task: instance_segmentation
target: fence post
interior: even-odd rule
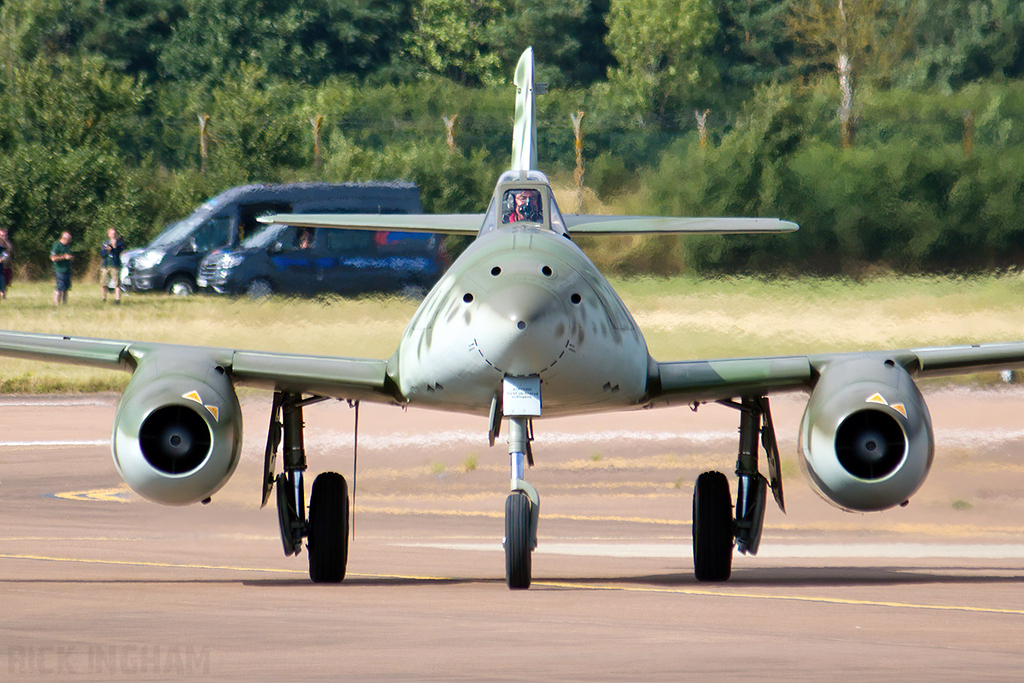
[[[707,109],[702,113],[697,110],[694,111],[698,129],[699,141],[699,146],[701,150],[705,150],[707,143],[707,132],[706,121],[710,111],[711,110]]]
[[[208,123],[211,116],[204,114],[199,114],[198,117],[200,129],[200,147],[201,169],[201,173],[205,174],[207,169],[208,149],[209,136],[208,129]]]
[[[314,153],[314,169],[317,173],[321,170],[322,166],[321,130],[324,117],[319,114],[309,119],[313,131]]]
[[[454,126],[458,117],[457,113],[451,117],[442,117],[446,130],[446,140],[450,153],[454,154],[456,152],[456,148],[454,136]]]
[[[583,193],[584,165],[582,153],[583,145],[582,123],[586,113],[580,109],[575,115],[570,115],[574,130],[576,159],[576,167],[574,173],[574,180],[576,188],[577,202],[577,211],[583,213]]]
[[[973,111],[967,111],[962,114],[963,128],[963,148],[966,159],[970,157],[973,151],[973,144],[975,128],[975,115]]]

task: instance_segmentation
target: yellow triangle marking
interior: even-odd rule
[[[904,403],[891,404],[891,407],[895,410],[902,414],[906,419],[907,413]]]
[[[877,393],[872,396],[868,398],[866,402],[871,403],[875,403],[884,405],[888,405],[887,401],[878,393]]]
[[[218,406],[208,405],[203,406],[211,413],[215,420],[219,422],[219,411]]]
[[[196,402],[202,404],[202,401],[197,391],[193,391],[186,394],[182,394],[182,398]]]

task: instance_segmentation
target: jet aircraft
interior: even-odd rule
[[[275,493],[285,554],[299,554],[305,541],[312,582],[337,582],[344,579],[348,554],[349,502],[347,481],[337,473],[323,472],[313,480],[306,514],[303,408],[331,398],[457,411],[486,417],[492,447],[506,421],[511,491],[506,501],[504,540],[507,585],[511,590],[530,587],[532,551],[537,547],[540,498],[525,476],[533,460],[534,423],[552,416],[714,402],[735,408],[739,423],[736,497],[731,496],[729,479],[719,471],[700,474],[694,489],[692,527],[695,576],[701,581],[724,581],[730,577],[734,550],[757,554],[769,490],[784,511],[783,486],[769,397],[776,392],[804,391],[810,394],[798,437],[803,469],[813,488],[832,504],[852,512],[880,511],[906,502],[923,484],[933,460],[934,440],[929,410],[913,378],[1024,367],[1024,342],[868,352],[661,362],[651,357],[641,331],[616,292],[571,238],[583,234],[693,234],[772,233],[796,230],[795,224],[775,219],[566,215],[559,211],[546,176],[537,168],[535,96],[532,49],[519,60],[514,81],[517,91],[511,169],[500,176],[485,214],[399,216],[389,215],[281,215],[267,220],[298,226],[376,230],[416,230],[477,236],[420,304],[391,358],[383,359],[342,358],[0,331],[0,355],[123,369],[133,373],[115,415],[112,442],[114,464],[124,481],[143,498],[171,506],[207,501],[226,483],[239,462],[242,432],[236,386],[258,387],[274,392],[264,468],[263,505]],[[282,471],[275,474],[278,450],[282,452]]]

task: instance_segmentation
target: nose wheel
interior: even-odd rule
[[[539,496],[535,488],[523,479],[527,462],[533,463],[529,443],[529,420],[521,417],[514,417],[509,419],[509,440],[512,492],[506,500],[504,545],[506,564],[506,580],[509,590],[521,590],[530,588],[532,577],[532,553],[537,545],[537,529],[539,518]]]
[[[532,551],[530,534],[531,502],[524,492],[514,492],[506,498],[505,515],[505,541],[506,577],[508,588],[514,590],[529,589],[532,578]]]

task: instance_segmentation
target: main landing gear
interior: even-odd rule
[[[304,399],[299,393],[275,392],[264,466],[263,506],[265,506],[275,485],[281,537],[286,557],[301,553],[303,537],[307,540],[310,579],[316,583],[337,583],[345,578],[348,552],[349,516],[349,499],[347,483],[342,475],[331,472],[322,473],[315,478],[310,495],[308,520],[305,507],[303,474],[307,468],[303,437],[302,407],[325,400],[319,397]],[[283,443],[283,472],[274,477],[277,448]]]
[[[692,525],[694,568],[697,581],[725,581],[730,578],[734,543],[739,552],[756,555],[762,531],[769,482],[758,470],[758,441],[764,446],[769,467],[770,487],[780,508],[785,512],[779,456],[768,398],[755,396],[743,398],[740,402],[724,401],[719,403],[739,410],[741,415],[738,458],[736,468],[738,486],[734,517],[728,480],[721,472],[705,472],[698,477],[694,490]]]

